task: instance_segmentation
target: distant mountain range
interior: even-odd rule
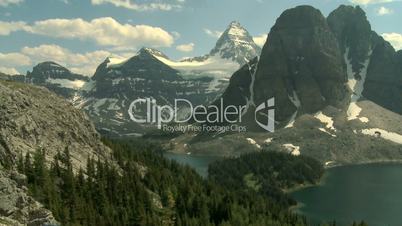
[[[46,87],[71,101],[79,108],[84,109],[95,123],[100,131],[113,135],[139,135],[155,126],[149,126],[139,125],[131,121],[127,112],[128,105],[134,100],[141,97],[153,97],[158,103],[172,105],[175,98],[185,98],[196,104],[209,104],[223,93],[229,83],[230,76],[245,63],[260,54],[261,50],[254,42],[249,32],[237,22],[232,22],[219,39],[215,47],[206,55],[180,61],[174,61],[158,50],[149,48],[143,48],[135,55],[128,59],[120,59],[109,57],[99,65],[94,75],[90,78],[73,73],[66,68],[54,62],[43,62],[34,67],[32,72],[28,72],[26,76],[14,76],[10,79]]]
[[[38,65],[28,76],[16,77],[24,81],[44,86],[68,98],[79,108],[85,110],[101,132],[115,136],[138,136],[153,130],[155,126],[136,124],[130,120],[127,111],[131,101],[140,98],[152,97],[160,104],[172,105],[175,98],[185,98],[196,104],[211,104],[220,97],[224,100],[224,105],[243,105],[247,107],[241,124],[248,129],[246,133],[224,133],[216,134],[194,133],[184,134],[168,142],[168,147],[188,153],[220,155],[236,155],[249,151],[255,151],[271,145],[278,146],[291,153],[309,155],[328,164],[337,164],[399,159],[402,151],[402,51],[396,52],[390,44],[372,30],[364,11],[360,7],[341,6],[325,18],[320,11],[310,6],[299,6],[282,13],[269,33],[269,40],[261,50],[253,41],[247,31],[236,22],[231,23],[210,52],[203,56],[176,61],[172,60],[160,51],[148,48],[141,49],[136,55],[126,60],[109,58],[99,65],[94,76],[89,80],[74,74],[54,63],[48,62]],[[256,109],[261,104],[275,97],[275,133],[267,133],[257,122],[266,122],[270,120],[265,112]],[[82,85],[78,91],[73,84]],[[187,114],[186,108],[180,114]]]

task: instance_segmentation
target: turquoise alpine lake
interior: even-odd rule
[[[352,225],[353,221],[359,222],[363,219],[369,226],[398,226],[402,225],[402,164],[387,164],[373,164],[339,167],[328,169],[321,185],[305,188],[294,192],[290,194],[300,204],[293,211],[305,215],[312,224],[327,222],[331,222],[336,219],[337,225]]]

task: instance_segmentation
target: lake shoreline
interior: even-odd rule
[[[399,213],[402,211],[402,203],[401,196],[399,192],[402,188],[402,162],[397,159],[392,161],[367,161],[356,164],[347,164],[326,168],[325,173],[322,179],[313,189],[309,189],[310,186],[300,186],[288,193],[292,199],[296,200],[297,204],[289,207],[288,210],[293,214],[300,214],[304,215],[312,222],[329,222],[333,219],[337,219],[341,225],[347,225],[355,221],[359,222],[363,220],[370,225],[400,225],[395,222],[401,222],[402,218]],[[359,189],[362,187],[366,189]]]

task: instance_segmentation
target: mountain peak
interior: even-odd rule
[[[59,64],[53,61],[46,61],[44,62],[39,63],[33,68],[44,68],[42,69],[46,68],[47,69],[52,68],[56,68],[63,71],[68,71],[69,73],[69,70],[63,66],[62,66]]]
[[[144,54],[149,54],[156,57],[163,57],[161,58],[169,59],[165,54],[160,51],[156,49],[145,47],[144,47],[140,49],[138,53],[139,55]]]
[[[218,40],[216,45],[214,49],[210,53],[211,57],[212,56],[218,55],[225,59],[231,59],[237,62],[242,65],[246,63],[250,60],[259,55],[262,49],[254,42],[253,38],[245,28],[237,21],[232,21],[229,25]]]

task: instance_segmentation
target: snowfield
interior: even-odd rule
[[[72,81],[67,79],[47,79],[46,82],[53,84],[57,84],[62,87],[71,89],[78,90],[82,88],[86,82],[81,80],[76,80]]]
[[[334,126],[334,122],[332,118],[324,114],[321,111],[317,113],[313,116],[318,119],[321,123],[326,124],[326,128],[330,129],[334,131],[336,131],[335,127]]]
[[[291,155],[298,156],[301,154],[300,149],[300,147],[298,146],[296,146],[292,144],[284,144],[282,145]]]
[[[361,131],[363,134],[373,136],[378,137],[391,141],[395,143],[402,144],[402,135],[397,133],[390,132],[382,129],[376,128],[373,128],[369,129],[365,129]]]
[[[259,149],[261,149],[261,147],[254,139],[250,138],[247,138],[245,139],[249,142],[248,143],[255,146]]]
[[[359,116],[362,110],[357,104],[357,102],[362,96],[362,95],[364,88],[364,84],[366,79],[368,66],[369,66],[372,52],[372,50],[369,50],[368,56],[366,61],[363,63],[363,67],[361,71],[359,72],[355,72],[353,71],[353,67],[350,59],[349,58],[349,51],[351,50],[347,46],[344,57],[347,67],[348,85],[352,92],[351,98],[351,102],[347,111],[348,119],[349,120],[353,120],[358,119]],[[359,79],[354,76],[358,74],[362,77]]]
[[[205,76],[217,78],[230,78],[234,72],[238,70],[240,66],[239,64],[231,60],[223,59],[218,56],[209,56],[206,60],[202,61],[175,61],[159,56],[155,56],[158,60],[171,67],[181,72],[184,77],[197,75],[200,76]]]

